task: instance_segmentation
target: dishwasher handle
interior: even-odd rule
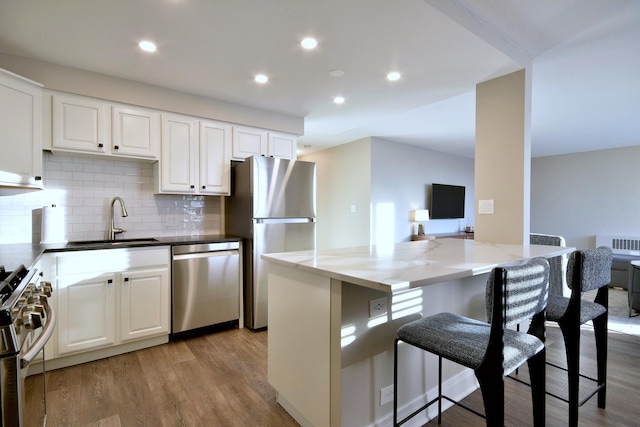
[[[225,251],[221,251],[205,252],[186,254],[173,255],[173,261],[191,259],[206,258],[224,256],[228,256],[239,255],[239,250],[227,250]]]
[[[229,250],[238,250],[240,247],[240,241],[230,241],[228,242],[204,243],[194,244],[190,244],[178,245],[172,246],[172,255],[200,253]]]

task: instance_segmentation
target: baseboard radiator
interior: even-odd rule
[[[640,256],[640,236],[624,236],[600,235],[596,235],[596,247],[603,246],[607,246],[611,247],[614,254],[629,255]]]

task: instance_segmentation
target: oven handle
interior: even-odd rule
[[[21,357],[20,364],[22,369],[26,368],[40,351],[42,350],[54,332],[56,320],[55,311],[51,309],[50,305],[47,303],[45,307],[47,322],[39,337],[36,340],[28,351]]]

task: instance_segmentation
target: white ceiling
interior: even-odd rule
[[[640,144],[640,2],[636,0],[271,0],[123,0],[97,1],[73,0],[0,0],[0,52],[42,60],[305,118],[305,135],[299,139],[299,148],[310,144],[312,151],[373,135],[468,157],[474,156],[475,84],[533,64],[532,151],[534,157]],[[156,41],[159,51],[151,55],[140,52],[136,44],[144,38]],[[315,51],[305,51],[298,45],[303,36],[314,35],[320,43]],[[268,84],[260,87],[251,80],[258,71],[271,76]],[[393,69],[402,72],[401,81],[387,82],[384,76]],[[335,95],[346,96],[346,103],[340,106],[331,103]],[[344,77],[329,77],[331,69],[343,69]]]

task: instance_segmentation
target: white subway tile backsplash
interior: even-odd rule
[[[0,243],[20,243],[39,242],[41,233],[41,208],[55,204],[65,210],[66,240],[88,240],[105,238],[109,221],[110,204],[112,197],[119,196],[123,198],[129,214],[126,218],[119,217],[119,204],[116,205],[116,225],[127,230],[126,236],[130,238],[141,237],[214,234],[221,233],[222,204],[219,197],[206,196],[153,195],[153,164],[124,160],[108,160],[54,155],[44,152],[44,190],[23,192],[16,190],[0,198]]]
[[[73,173],[75,172],[57,170],[53,170],[53,171],[48,172],[48,176],[52,179],[61,180],[69,180],[73,179]]]

